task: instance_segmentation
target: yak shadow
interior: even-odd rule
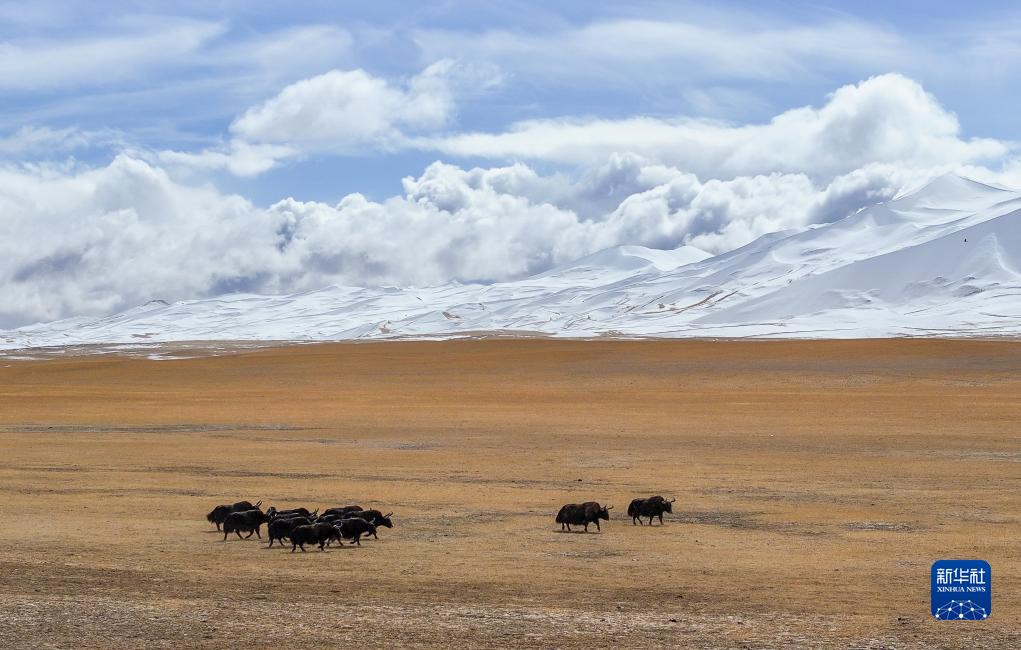
[[[232,533],[225,539],[223,539],[223,533],[221,532],[219,533],[220,539],[216,540],[222,543],[231,542],[258,542],[265,543],[267,538],[258,538],[254,535],[249,538],[247,537],[237,538],[237,536]]]
[[[345,551],[350,548],[357,548],[357,546],[350,546],[346,545],[342,547],[333,546],[327,547],[322,551],[316,546],[306,548],[305,554],[327,554],[336,550],[341,551]],[[294,555],[299,555],[303,551],[299,548],[294,551]],[[286,548],[289,555],[291,552],[289,548]]]
[[[291,549],[290,545],[279,546],[275,544],[273,547],[263,544],[260,550],[275,551],[280,550],[290,553]],[[356,545],[350,544],[346,544],[343,546],[329,546],[322,552],[329,552],[333,550],[346,550],[350,548],[360,548]],[[313,545],[305,549],[305,553],[320,553],[318,546]],[[301,549],[299,548],[294,551],[295,554],[301,554]]]
[[[556,530],[555,528],[554,532],[560,534],[598,534],[602,532],[600,530],[592,531],[587,531],[583,529],[575,530]]]

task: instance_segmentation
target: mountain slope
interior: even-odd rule
[[[336,287],[286,296],[234,295],[168,304],[156,301],[105,319],[78,318],[0,333],[0,347],[7,349],[80,343],[131,343],[182,340],[233,340],[256,339],[321,340],[462,335],[471,332],[498,331],[566,336],[759,336],[848,337],[919,335],[1021,335],[1021,194],[948,174],[917,190],[835,222],[795,232],[775,232],[716,258],[689,246],[665,252],[632,245],[608,249],[527,279],[489,285],[449,285],[417,289]]]

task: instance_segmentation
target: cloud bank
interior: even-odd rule
[[[836,90],[822,107],[804,107],[786,111],[765,124],[737,125],[688,118],[662,119],[639,117],[620,120],[584,119],[537,120],[518,123],[501,133],[470,133],[420,140],[418,145],[450,155],[501,158],[511,157],[580,164],[625,150],[702,175],[720,177],[754,174],[805,172],[817,178],[833,177],[875,162],[912,166],[930,166],[998,159],[1008,151],[1005,145],[993,139],[962,139],[958,120],[916,82],[897,74],[887,74]]]
[[[453,133],[459,84],[467,77],[489,83],[494,78],[444,60],[410,79],[390,83],[359,70],[330,72],[297,82],[241,114],[231,125],[229,143],[217,151],[123,153],[104,166],[24,164],[0,167],[0,213],[8,236],[0,239],[0,325],[9,326],[76,315],[100,316],[154,299],[174,300],[241,292],[278,293],[313,289],[328,285],[423,285],[450,282],[492,282],[534,274],[610,246],[633,243],[663,249],[690,243],[715,253],[729,251],[767,233],[835,220],[949,169],[963,166],[992,180],[991,166],[1017,173],[1006,143],[962,137],[957,119],[911,79],[889,74],[836,90],[823,105],[786,111],[765,124],[737,125],[686,119],[545,120],[520,123],[503,132]],[[402,194],[378,202],[354,193],[332,205],[289,198],[264,209],[212,185],[184,182],[174,168],[227,169],[239,174],[257,174],[289,157],[359,148],[415,147],[445,155],[499,159],[498,166],[470,168],[439,162],[404,180]],[[6,141],[9,148],[31,148],[36,141],[71,139],[69,133],[25,131]],[[539,173],[553,163],[559,171]]]

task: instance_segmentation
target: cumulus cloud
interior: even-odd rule
[[[499,133],[467,133],[417,140],[418,146],[451,155],[496,158],[519,158],[580,165],[619,152],[633,152],[663,164],[673,165],[709,177],[802,172],[819,179],[845,173],[874,162],[913,166],[932,166],[996,159],[1008,151],[1003,143],[990,139],[963,139],[957,118],[914,81],[898,74],[885,74],[836,90],[822,107],[804,107],[786,111],[765,124],[738,125],[688,118],[666,119],[638,117],[619,120],[567,118],[525,121]]]
[[[404,147],[409,134],[426,132],[448,126],[456,112],[455,93],[467,86],[484,87],[499,83],[500,77],[496,69],[469,65],[450,59],[435,62],[402,83],[394,83],[361,70],[334,70],[290,84],[273,97],[247,110],[230,124],[231,139],[229,144],[195,153],[172,151],[157,152],[157,157],[163,162],[206,169],[224,169],[241,176],[257,175],[273,167],[280,161],[313,153],[351,155],[370,150],[391,150]]]
[[[309,144],[319,144],[324,140],[344,147],[392,139],[401,125],[440,125],[447,119],[453,104],[445,94],[434,97],[396,87],[361,70],[342,71],[335,70],[324,74],[289,85],[273,98],[249,110],[232,124],[231,133],[246,141]],[[424,106],[424,111],[415,109]]]

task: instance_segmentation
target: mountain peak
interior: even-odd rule
[[[580,269],[595,269],[625,271],[632,271],[648,267],[660,271],[669,271],[684,265],[702,261],[713,256],[709,253],[696,247],[687,245],[674,249],[655,249],[637,245],[620,245],[601,250],[543,273],[541,276],[558,275],[565,272]]]
[[[900,205],[921,208],[954,209],[966,209],[975,208],[995,202],[1011,192],[1005,189],[977,181],[954,172],[946,172],[934,178],[917,189],[905,192],[895,197],[894,202]]]

